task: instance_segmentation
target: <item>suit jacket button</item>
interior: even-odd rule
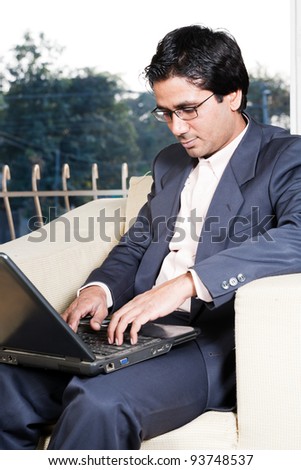
[[[246,279],[245,275],[241,273],[237,275],[237,280],[240,282],[244,282]]]
[[[237,285],[238,283],[238,279],[235,277],[231,277],[229,280],[229,284],[233,287]]]
[[[221,285],[221,287],[225,290],[229,289],[230,286],[229,285],[228,281],[223,281]]]

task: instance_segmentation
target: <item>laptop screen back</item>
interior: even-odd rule
[[[8,259],[3,254],[0,258],[0,348],[13,349],[23,351],[44,353],[49,355],[62,356],[77,357],[84,360],[93,360],[94,356],[83,344],[78,337],[50,305],[21,272],[16,275],[15,268],[13,270]]]

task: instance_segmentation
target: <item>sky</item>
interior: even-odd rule
[[[227,29],[236,39],[241,48],[248,71],[255,71],[258,65],[265,67],[269,74],[280,74],[284,79],[289,80],[290,72],[290,0],[217,0],[26,0],[3,0],[1,6],[0,49],[0,58],[6,59],[10,50],[22,41],[25,31],[30,31],[35,35],[43,31],[49,41],[56,43],[64,48],[59,64],[73,70],[85,67],[94,67],[97,71],[118,74],[132,91],[146,91],[146,86],[141,76],[145,66],[149,64],[158,42],[168,32],[175,28],[195,23],[199,23],[214,28]]]

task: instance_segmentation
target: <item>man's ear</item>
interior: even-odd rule
[[[242,91],[240,90],[236,90],[228,95],[229,97],[230,109],[231,107],[232,111],[236,111],[240,108],[242,100]]]

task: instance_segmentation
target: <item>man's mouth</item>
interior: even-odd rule
[[[188,149],[193,147],[194,146],[197,139],[195,136],[194,138],[187,140],[183,141],[185,140],[180,140],[181,145],[185,148]]]

